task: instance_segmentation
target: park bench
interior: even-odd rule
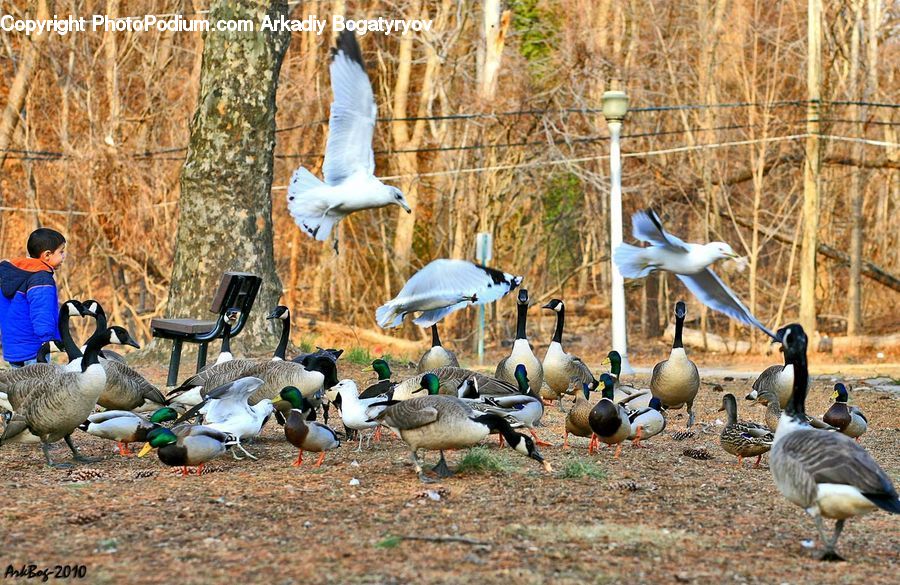
[[[221,338],[226,328],[226,313],[231,309],[239,311],[239,317],[230,330],[230,337],[235,337],[244,328],[262,281],[261,277],[254,274],[241,272],[225,272],[212,301],[210,311],[219,315],[215,320],[172,318],[155,318],[150,322],[153,338],[171,339],[173,343],[168,370],[167,386],[176,386],[183,344],[186,342],[199,344],[196,372],[200,372],[206,365],[208,345],[210,341]]]

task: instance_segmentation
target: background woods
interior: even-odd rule
[[[416,209],[409,217],[394,207],[350,216],[340,226],[341,256],[301,235],[286,211],[284,186],[299,163],[318,173],[324,151],[330,95],[328,59],[333,34],[294,33],[278,73],[249,67],[246,76],[278,78],[272,211],[275,261],[287,304],[303,315],[372,329],[374,308],[395,294],[403,278],[435,257],[473,257],[475,232],[494,233],[494,265],[522,274],[537,301],[561,294],[601,333],[608,314],[607,131],[599,109],[602,92],[616,86],[628,92],[633,110],[623,127],[625,212],[655,205],[672,231],[690,240],[723,239],[749,258],[749,268],[739,275],[725,265],[719,272],[766,325],[798,318],[806,115],[807,3],[712,0],[673,3],[636,0],[526,0],[473,2],[409,0],[344,2],[287,2],[291,16],[433,19],[431,32],[405,36],[370,33],[359,39],[380,107],[375,139],[377,173],[402,189]],[[142,340],[149,339],[149,319],[165,313],[179,223],[232,212],[226,199],[208,198],[204,208],[178,207],[191,120],[203,94],[200,75],[204,41],[200,33],[81,33],[35,36],[0,32],[0,207],[0,256],[20,256],[27,232],[40,224],[58,229],[69,237],[71,258],[59,276],[62,297],[97,298]],[[900,160],[898,156],[898,9],[880,0],[825,2],[822,33],[821,178],[816,303],[821,332],[882,334],[900,329],[897,275],[900,271]],[[142,2],[41,0],[37,2],[2,2],[2,12],[18,16],[183,14],[187,18],[207,17],[209,1]],[[631,332],[657,336],[669,313],[669,299],[682,290],[674,279],[652,277],[628,290]],[[742,330],[712,312],[703,319],[704,330],[735,336]],[[445,336],[466,341],[473,314],[459,313]],[[511,313],[514,303],[499,303],[498,313]],[[492,339],[507,332],[501,319]],[[414,338],[420,333],[408,325],[403,334]],[[277,66],[277,54],[259,62]]]

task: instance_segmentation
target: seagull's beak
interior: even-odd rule
[[[405,200],[401,200],[396,203],[400,206],[404,209],[405,209],[408,214],[412,214],[412,210],[411,208]]]

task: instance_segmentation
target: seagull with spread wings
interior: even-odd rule
[[[334,99],[331,105],[329,132],[323,166],[324,183],[303,166],[295,170],[288,187],[288,209],[301,230],[317,240],[324,242],[339,221],[351,213],[366,209],[397,205],[411,213],[411,209],[400,189],[384,184],[374,176],[375,167],[372,140],[377,110],[370,81],[366,73],[360,48],[353,32],[344,31],[339,35],[330,66]]]
[[[399,326],[407,314],[417,311],[423,312],[412,322],[422,327],[430,327],[452,312],[466,307],[469,303],[484,304],[498,300],[520,285],[524,278],[463,260],[437,259],[422,268],[408,280],[397,296],[376,310],[376,320],[383,329]]]
[[[714,242],[706,244],[687,243],[664,230],[660,218],[651,208],[645,212],[639,212],[632,215],[633,235],[637,240],[649,243],[648,247],[639,247],[622,243],[615,249],[613,256],[621,274],[627,278],[644,278],[655,270],[664,270],[674,273],[699,300],[709,307],[743,323],[757,327],[775,340],[779,340],[775,334],[763,325],[708,266],[721,259],[735,259],[739,257],[728,243]]]

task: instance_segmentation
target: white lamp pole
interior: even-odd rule
[[[602,100],[602,110],[610,131],[610,161],[611,181],[610,204],[610,252],[614,251],[623,241],[620,138],[622,122],[628,112],[628,98],[624,91],[605,91]],[[634,374],[627,357],[624,280],[615,262],[610,260],[612,275],[611,284],[612,340],[613,349],[619,352],[622,359],[622,374]]]

